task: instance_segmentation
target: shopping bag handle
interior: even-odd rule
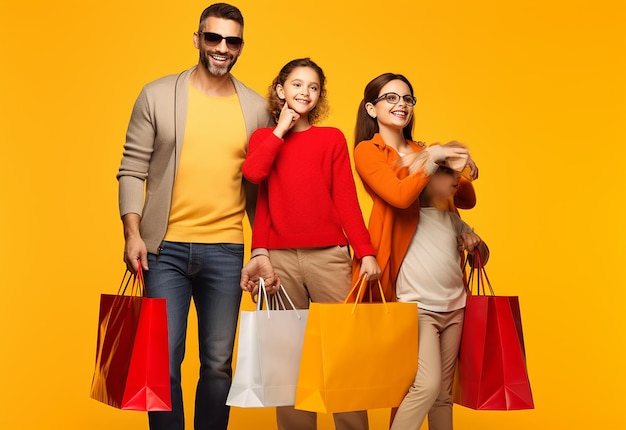
[[[117,295],[125,295],[128,289],[129,285],[131,286],[130,290],[129,295],[134,296],[146,296],[145,285],[144,277],[142,269],[141,264],[138,265],[137,273],[133,274],[130,270],[126,269],[119,287],[118,290]]]
[[[478,249],[474,249],[472,261],[470,264],[470,273],[467,282],[468,293],[471,295],[473,291],[472,287],[474,279],[476,280],[477,288],[477,294],[479,296],[482,288],[482,295],[487,295],[485,289],[485,285],[487,285],[491,296],[495,295],[493,288],[486,272],[481,253]],[[466,258],[466,267],[468,264],[469,258]]]
[[[271,310],[289,310],[284,302],[281,294],[273,294],[271,301]],[[297,310],[293,302],[282,284],[280,284],[280,289],[291,307],[290,310]]]
[[[344,304],[347,304],[349,299],[354,291],[358,289],[358,290],[352,311],[352,315],[355,313],[357,304],[359,304],[363,291],[365,285],[368,284],[369,298],[369,303],[373,302],[371,287],[367,279],[367,275],[363,275],[357,280],[344,300]],[[377,284],[379,289],[382,301],[385,306],[385,309],[387,313],[389,312],[387,304],[380,281],[381,280],[377,280]]]
[[[257,301],[256,308],[257,312],[262,310],[262,303],[265,299],[268,320],[271,317],[269,310],[288,310],[280,294],[276,293],[271,295],[271,302],[265,286],[265,282],[263,278],[259,278],[259,297]],[[301,319],[301,315],[282,284],[280,284],[280,289],[290,304],[292,310],[294,310],[299,320]]]

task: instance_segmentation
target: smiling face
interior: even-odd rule
[[[412,96],[409,86],[402,80],[397,79],[389,82],[383,86],[379,92],[378,96],[389,93],[394,93],[400,96],[398,102],[394,104],[390,103],[384,98],[374,103],[368,102],[365,106],[367,112],[372,118],[376,118],[380,129],[388,128],[395,130],[401,130],[408,125],[412,118],[413,114],[413,105],[405,103],[404,96]]]
[[[242,51],[243,46],[235,50],[229,49],[224,38],[216,45],[211,45],[206,42],[202,34],[194,33],[194,45],[199,51],[200,62],[205,69],[213,76],[223,76],[229,72],[235,64]],[[210,16],[205,21],[201,31],[215,33],[225,37],[237,37],[242,38],[242,28],[240,24],[232,20]]]
[[[292,109],[302,116],[307,115],[314,109],[319,99],[321,91],[321,87],[320,78],[315,70],[310,67],[296,67],[288,75],[283,85],[278,84],[276,87],[276,92],[279,98],[286,101],[288,107]]]

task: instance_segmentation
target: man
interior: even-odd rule
[[[201,368],[196,394],[194,429],[227,429],[229,410],[225,403],[231,381],[233,347],[241,295],[239,284],[244,250],[242,220],[246,209],[252,221],[256,189],[244,185],[241,173],[249,136],[255,129],[271,125],[264,99],[229,74],[243,49],[243,18],[237,7],[217,2],[203,11],[198,30],[193,36],[194,45],[199,51],[199,63],[189,70],[154,81],[143,88],[134,106],[127,133],[123,157],[118,175],[120,213],[123,221],[125,242],[124,261],[134,274],[140,262],[144,273],[148,297],[163,297],[167,299],[172,405],[172,412],[149,412],[150,429],[184,429],[184,420],[181,381],[181,365],[184,355],[188,314],[192,297],[197,311]]]

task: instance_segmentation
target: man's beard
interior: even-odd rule
[[[237,62],[238,56],[234,56],[229,54],[225,55],[225,56],[232,61],[228,65],[221,67],[215,65],[210,62],[209,58],[209,54],[205,51],[200,50],[200,62],[210,74],[214,76],[219,77],[223,76],[230,72],[230,71]]]

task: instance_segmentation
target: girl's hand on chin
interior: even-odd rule
[[[274,134],[280,138],[283,138],[286,133],[293,127],[300,116],[297,112],[289,107],[286,101],[285,101],[279,117],[278,123],[275,129]]]

